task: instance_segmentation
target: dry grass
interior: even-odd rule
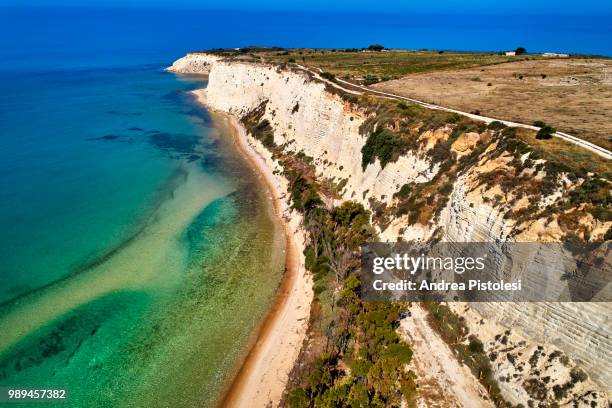
[[[554,161],[565,164],[569,167],[576,170],[582,170],[595,173],[609,180],[612,180],[612,166],[610,161],[576,145],[559,138],[555,138],[547,140],[537,140],[535,137],[535,132],[527,129],[517,128],[517,136],[529,145],[542,152],[545,159]]]
[[[483,115],[525,123],[541,120],[560,130],[577,136],[612,150],[612,60],[601,58],[571,58],[563,59],[532,60],[469,68],[411,74],[399,79],[372,85],[377,89],[412,97],[429,102],[470,112],[478,111]]]
[[[431,51],[412,51],[400,50],[377,52],[371,52],[300,49],[281,52],[266,52],[256,54],[270,61],[285,62],[291,60],[310,67],[316,67],[340,77],[348,78],[359,83],[369,76],[372,80],[386,80],[400,77],[408,74],[453,69],[460,69],[507,62],[540,57],[534,56],[507,56],[494,53],[441,52]]]

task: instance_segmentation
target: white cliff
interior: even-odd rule
[[[209,71],[213,63],[220,59],[220,58],[210,54],[200,53],[190,53],[184,57],[179,59],[166,69],[166,71],[170,72],[186,74],[207,74]]]

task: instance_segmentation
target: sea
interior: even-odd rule
[[[222,120],[194,103],[189,91],[207,86],[205,77],[176,76],[163,70],[189,50],[256,45],[291,47],[362,47],[374,43],[407,49],[503,50],[524,46],[527,50],[612,55],[612,29],[606,16],[581,17],[429,15],[402,13],[343,13],[251,12],[148,8],[0,7],[0,283],[0,387],[65,388],[68,398],[61,406],[90,407],[212,407],[234,375],[273,299],[283,273],[284,236],[262,183],[233,147],[231,137]]]

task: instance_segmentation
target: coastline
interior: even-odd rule
[[[228,407],[277,406],[281,399],[291,370],[298,356],[308,328],[311,301],[313,296],[311,278],[305,269],[303,252],[305,236],[301,226],[301,217],[291,210],[289,204],[286,200],[286,180],[273,174],[274,163],[268,151],[256,141],[251,141],[247,135],[246,130],[235,116],[213,109],[206,101],[205,90],[191,91],[197,102],[221,117],[230,129],[234,145],[247,161],[260,178],[268,191],[275,212],[283,226],[286,243],[286,267],[278,291],[269,311],[259,326],[249,350],[232,381],[224,391],[218,405]]]

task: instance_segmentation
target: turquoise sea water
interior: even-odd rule
[[[102,67],[5,73],[0,78],[0,239],[0,386],[67,388],[70,395],[69,406],[211,406],[234,371],[254,330],[273,298],[282,270],[282,235],[266,197],[249,168],[232,148],[229,136],[214,125],[208,113],[196,106],[186,91],[206,85],[202,79],[182,78],[163,72],[161,65],[130,64],[119,68]]]

